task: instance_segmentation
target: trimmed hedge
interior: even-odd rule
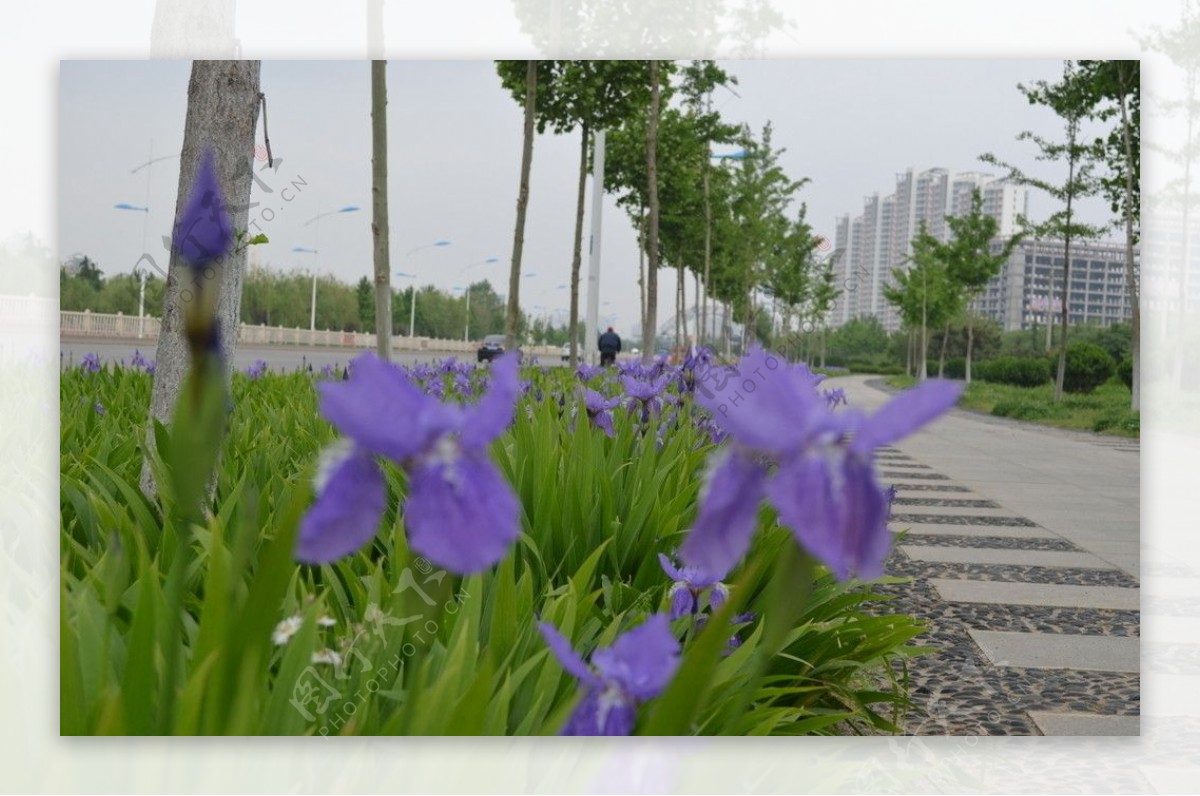
[[[1035,358],[1002,357],[992,360],[973,363],[972,374],[974,378],[984,381],[1022,387],[1035,387],[1051,382],[1051,370],[1047,359]]]
[[[1063,388],[1064,392],[1089,393],[1112,377],[1116,370],[1116,363],[1111,355],[1103,348],[1092,343],[1080,342],[1067,346]]]

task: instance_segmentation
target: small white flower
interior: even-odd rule
[[[317,619],[317,625],[323,627],[332,627],[336,624],[336,620],[331,617],[326,615],[323,615]]]
[[[302,625],[302,617],[298,614],[278,622],[272,634],[272,640],[275,645],[283,645],[294,635],[299,631]]]
[[[332,650],[327,649],[323,649],[313,653],[311,662],[315,664],[322,663],[332,664],[336,667],[341,666],[343,662],[342,656],[338,653]]]

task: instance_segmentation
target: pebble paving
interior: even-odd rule
[[[875,587],[895,599],[873,604],[869,611],[913,614],[928,628],[913,644],[934,649],[896,666],[910,683],[912,706],[901,724],[906,735],[1040,735],[1040,730],[1028,714],[1032,711],[1110,716],[1137,716],[1140,712],[1140,673],[1024,668],[991,661],[970,637],[969,630],[1136,638],[1140,636],[1140,613],[1136,610],[944,601],[929,580],[943,579],[1136,588],[1140,581],[1120,570],[930,562],[911,560],[896,546],[887,561],[885,574],[910,578],[905,582]],[[908,531],[897,542],[906,545],[985,549],[1086,552],[1062,537],[1024,538],[988,534],[988,526],[1039,527],[1027,518],[972,515],[969,510],[1003,508],[992,500],[924,495],[897,496],[893,508],[929,506],[960,507],[963,515],[892,513],[893,528],[914,524],[963,526],[962,535],[937,535]],[[891,478],[928,481],[951,480],[923,465],[903,465],[897,460],[909,458],[892,449],[877,458],[884,484]],[[1200,672],[1200,649],[1190,645],[1157,657],[1161,668],[1190,673]],[[898,493],[971,492],[970,488],[952,483],[898,483]]]

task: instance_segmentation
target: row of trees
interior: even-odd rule
[[[411,318],[415,336],[459,340],[466,334],[472,341],[504,330],[505,303],[485,279],[469,285],[469,328],[467,295],[452,295],[428,285],[417,292],[415,316],[412,312],[412,288],[391,291],[389,322],[394,335],[408,335]],[[292,328],[308,328],[312,303],[312,274],[301,272],[285,273],[252,263],[243,280],[240,307],[241,323]],[[136,315],[139,307],[140,275],[120,274],[106,277],[96,263],[86,256],[60,269],[60,303],[62,310]],[[315,320],[316,329],[358,332],[376,332],[376,293],[372,281],[365,276],[353,286],[330,276],[317,276]],[[568,340],[568,326],[521,313],[518,325],[519,339],[537,344],[562,344]],[[163,306],[164,280],[147,274],[144,303],[147,314],[159,317]]]
[[[822,324],[837,294],[831,264],[816,256],[821,242],[805,219],[805,209],[793,210],[794,195],[808,180],[789,177],[778,163],[783,150],[773,147],[769,122],[760,133],[726,122],[711,108],[714,91],[736,85],[736,79],[710,61],[497,61],[499,79],[527,112],[509,297],[510,319],[517,301],[524,214],[528,201],[528,170],[532,155],[534,131],[581,134],[574,244],[571,256],[571,326],[578,323],[585,185],[598,131],[605,131],[604,190],[614,196],[637,230],[640,247],[639,287],[644,356],[656,350],[659,268],[676,269],[675,337],[731,348],[732,328],[707,329],[710,301],[726,307],[725,318],[739,318],[747,342],[755,337],[768,299],[783,317],[785,329]],[[737,147],[732,168],[713,165],[713,145]],[[698,309],[695,328],[689,328],[689,305]],[[689,272],[693,290],[688,299]]]
[[[929,329],[943,329],[942,362],[951,322],[967,319],[966,379],[971,380],[971,302],[997,273],[1023,234],[1063,241],[1065,263],[1059,295],[1065,297],[1070,278],[1071,246],[1079,240],[1098,237],[1107,229],[1079,222],[1079,201],[1092,196],[1103,196],[1109,203],[1126,240],[1126,282],[1133,309],[1131,353],[1134,376],[1131,405],[1139,408],[1139,275],[1133,252],[1140,233],[1140,78],[1138,61],[1065,61],[1062,79],[1057,82],[1038,81],[1030,86],[1017,86],[1030,103],[1052,109],[1063,122],[1064,134],[1061,140],[1051,140],[1026,131],[1017,140],[1032,141],[1038,149],[1037,160],[1060,162],[1067,172],[1061,182],[1038,179],[988,153],[980,159],[1005,169],[1010,180],[1043,190],[1062,205],[1047,220],[1036,224],[1021,218],[1022,232],[1006,240],[996,240],[997,222],[982,214],[982,200],[977,191],[968,215],[946,218],[951,231],[949,242],[938,241],[923,226],[913,241],[906,268],[893,270],[893,283],[883,291],[887,301],[897,307],[909,335],[909,371],[915,363],[920,378],[925,378]],[[1068,338],[1069,301],[1063,301],[1059,321],[1055,400],[1062,400]],[[1085,121],[1101,124],[1105,134],[1089,140],[1084,131]],[[1046,325],[1045,349],[1049,352],[1054,336],[1051,323]],[[913,363],[913,350],[918,351],[919,362]]]

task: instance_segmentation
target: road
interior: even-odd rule
[[[904,535],[886,565],[888,573],[912,578],[912,582],[889,588],[896,598],[886,609],[914,614],[928,623],[929,631],[916,642],[938,647],[939,653],[912,661],[909,671],[917,710],[909,714],[904,727],[910,734],[1069,735],[1137,735],[1140,729],[1140,441],[1044,427],[954,410],[914,435],[878,452],[880,481],[897,487],[890,528]],[[849,404],[870,411],[887,401],[888,395],[868,382],[871,377],[849,376],[832,382],[846,390]]]

